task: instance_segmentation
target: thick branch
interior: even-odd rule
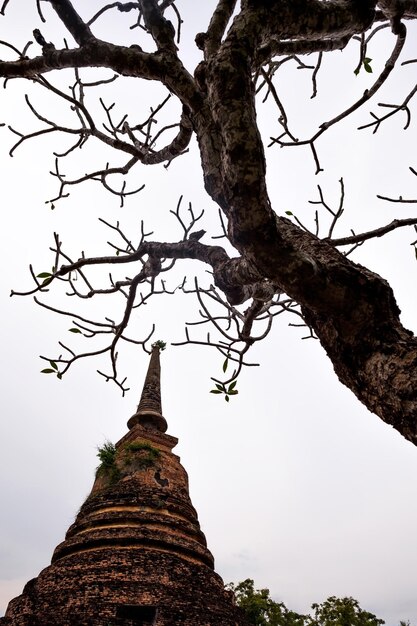
[[[156,0],[140,0],[140,4],[146,27],[151,34],[159,50],[169,50],[175,53],[177,49],[174,39],[175,33],[173,26],[164,16]]]
[[[281,41],[277,39],[271,38],[267,45],[262,47],[257,51],[256,58],[256,64],[261,65],[265,63],[275,56],[285,55],[310,54],[316,52],[327,52],[344,49],[353,35],[349,34],[341,37],[334,37],[326,39],[304,39],[285,41]]]
[[[143,52],[134,47],[120,46],[95,39],[81,48],[76,49],[52,50],[45,55],[31,59],[24,59],[8,62],[0,61],[0,76],[7,78],[32,78],[44,73],[57,69],[91,67],[108,67],[121,75],[160,81],[179,97],[182,102],[192,108],[201,108],[201,97],[196,88],[192,78],[175,55]]]
[[[229,238],[241,255],[259,274],[276,285],[302,306],[306,321],[313,328],[330,357],[340,379],[373,411],[411,440],[417,443],[417,347],[415,337],[400,324],[399,311],[390,287],[381,277],[353,263],[331,245],[302,230],[285,218],[276,218],[272,211],[266,190],[263,146],[257,129],[250,53],[256,49],[259,33],[254,26],[250,31],[248,13],[235,20],[215,59],[208,62],[205,78],[212,119],[199,117],[194,120],[201,151],[207,191],[220,205],[228,217]],[[307,27],[315,24],[309,9],[302,13],[298,3],[267,3],[272,15],[260,20],[264,29],[268,29],[280,12],[298,11],[298,20],[282,20],[279,34],[291,36],[290,30],[292,23],[307,39]],[[352,13],[354,3],[312,2],[307,5],[317,9],[316,18],[321,11],[334,10],[335,21],[322,25],[327,32],[346,34],[341,16],[345,10],[346,28],[359,28]],[[370,91],[346,112],[324,125],[321,132],[363,104],[383,83],[393,68],[404,43],[405,27],[396,23],[397,42],[384,70]],[[355,3],[358,19],[362,11],[362,29],[366,28],[371,3],[364,3],[365,17],[359,3]],[[257,14],[256,25],[266,3],[246,3],[248,10]],[[403,366],[404,357],[410,366],[404,377]],[[212,170],[218,163],[221,176]]]
[[[243,17],[247,22],[254,20],[258,23],[259,35],[259,46],[268,46],[271,39],[280,40],[313,40],[331,38],[339,38],[365,31],[374,21],[376,0],[359,2],[355,1],[343,2],[336,0],[325,2],[318,0],[310,0],[307,4],[301,0],[293,0],[289,2],[276,2],[247,0],[243,4],[246,10]]]
[[[223,37],[236,5],[236,0],[219,0],[219,1],[213,14],[207,31],[202,38],[202,43],[205,53],[205,58],[208,59],[218,51]],[[197,39],[197,43],[200,44],[199,39]],[[201,35],[197,37],[201,38]]]
[[[400,19],[403,18],[408,18],[408,19],[417,17],[417,0],[379,0],[378,5],[387,17]]]
[[[262,277],[253,265],[244,259],[236,258],[230,259],[224,249],[219,246],[208,246],[192,239],[176,243],[144,242],[131,254],[113,256],[91,257],[82,258],[68,265],[63,265],[56,271],[55,276],[63,277],[88,266],[97,265],[115,265],[135,262],[147,256],[157,259],[195,259],[210,265],[212,269],[215,283],[226,295],[232,304],[239,304],[253,297],[265,300],[270,299],[279,288],[273,285],[262,284]]]
[[[58,16],[72,35],[77,43],[82,46],[88,43],[94,39],[94,37],[90,29],[81,18],[75,10],[70,0],[49,0]]]

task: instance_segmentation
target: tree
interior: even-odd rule
[[[229,584],[228,588],[234,592],[237,604],[243,609],[251,624],[258,626],[305,626],[307,616],[300,615],[287,609],[283,602],[276,602],[270,597],[270,593],[268,589],[255,590],[253,579],[247,579],[237,584]]]
[[[40,24],[33,32],[36,53],[29,57],[31,42],[21,48],[11,42],[1,42],[9,60],[0,61],[0,75],[7,79],[24,77],[69,107],[59,122],[38,109],[27,95],[26,101],[39,126],[29,133],[10,127],[18,137],[11,153],[28,139],[58,133],[76,140],[58,150],[53,174],[59,183],[58,195],[51,200],[51,209],[76,185],[96,180],[123,202],[133,193],[139,192],[143,186],[128,187],[139,165],[168,165],[187,151],[194,137],[197,141],[206,191],[219,210],[223,233],[232,247],[203,243],[204,231],[194,231],[201,216],[190,207],[186,221],[180,201],[173,213],[183,232],[180,242],[152,242],[143,225],[138,244],[118,224],[106,224],[119,239],[110,255],[74,258],[64,250],[60,237],[55,234],[52,269],[32,275],[37,303],[74,319],[71,332],[98,339],[111,337],[111,341],[81,354],[61,343],[67,354],[51,360],[44,372],[62,376],[80,356],[110,354],[111,371],[102,375],[125,388],[117,369],[117,346],[123,340],[147,346],[151,333],[139,339],[125,335],[135,307],[145,305],[151,296],[172,291],[161,277],[180,259],[193,259],[209,265],[215,286],[195,284],[193,290],[200,301],[203,323],[213,323],[221,339],[194,340],[187,332],[187,341],[214,345],[223,354],[225,379],[217,379],[215,391],[228,399],[237,392],[235,382],[251,345],[267,336],[274,318],[281,313],[296,315],[317,336],[333,364],[337,377],[371,410],[414,443],[417,438],[417,339],[402,325],[392,289],[382,277],[347,258],[353,247],[402,227],[416,226],[417,218],[400,219],[363,233],[335,239],[333,230],[343,211],[344,185],[341,180],[340,206],[332,209],[319,186],[318,207],[331,215],[331,225],[324,237],[319,237],[319,214],[315,233],[309,232],[292,212],[273,207],[268,193],[264,144],[258,120],[261,97],[275,104],[279,115],[279,133],[270,139],[273,146],[309,147],[317,173],[322,170],[317,140],[366,104],[390,80],[406,41],[406,24],[417,17],[415,0],[336,0],[326,1],[218,0],[205,33],[196,33],[196,43],[204,58],[190,74],[178,49],[182,24],[181,3],[168,0],[143,0],[102,5],[92,17],[82,2],[76,8],[67,0],[37,2]],[[291,62],[312,73],[313,97],[317,92],[317,76],[324,56],[358,43],[359,57],[354,73],[370,75],[364,94],[321,125],[309,139],[300,140],[293,134],[278,82],[283,65]],[[90,106],[87,92],[127,79],[154,81],[165,88],[165,96],[139,124],[133,111],[123,115],[102,97],[103,126]],[[37,296],[62,281],[73,295],[86,299],[103,294],[123,296],[127,302],[120,321],[95,320],[47,304]],[[65,162],[94,139],[124,158],[123,165],[89,164],[89,171],[69,177],[62,169]],[[99,36],[101,21],[115,12],[128,15],[139,33],[134,43],[106,41]],[[373,38],[387,27],[392,33],[392,48],[378,77],[372,77],[373,61],[367,54]],[[366,126],[377,131],[388,119],[404,110],[410,123],[410,105],[417,89],[412,86],[400,104],[382,103],[384,114],[374,116]],[[55,15],[75,44],[51,42],[44,28]],[[88,271],[97,267],[112,268],[109,286],[96,288]],[[70,92],[54,76],[65,70],[74,71]],[[12,13],[14,0],[4,0],[1,11],[6,20]],[[113,278],[112,274],[130,265],[134,277]],[[170,109],[164,128],[156,130],[158,116]],[[307,66],[307,55],[314,54],[314,65]],[[399,197],[384,201],[416,202]],[[101,67],[116,74],[103,76]],[[85,72],[94,67],[96,78]],[[121,188],[114,187],[121,175]],[[218,308],[211,313],[209,302]]]
[[[379,626],[385,623],[384,620],[379,619],[371,613],[362,609],[359,605],[358,601],[350,597],[341,598],[331,597],[322,603],[312,605],[314,615],[301,615],[287,609],[283,603],[276,602],[270,598],[268,589],[255,590],[253,579],[247,579],[235,585],[228,585],[234,591],[237,603],[245,612],[253,626]]]
[[[332,596],[320,605],[316,604],[311,605],[314,612],[313,618],[308,621],[309,626],[378,626],[385,623],[384,620],[379,619],[371,613],[362,609],[359,605],[358,601],[350,597],[338,598]]]

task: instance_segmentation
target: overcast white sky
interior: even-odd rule
[[[364,408],[336,378],[331,365],[317,341],[301,339],[304,330],[288,328],[289,319],[278,320],[271,337],[254,351],[253,358],[262,365],[245,371],[238,382],[239,394],[228,404],[210,393],[210,376],[220,376],[222,359],[214,350],[195,347],[168,348],[162,355],[164,413],[171,433],[180,439],[177,450],[190,477],[191,496],[224,582],[252,578],[295,611],[307,612],[311,603],[332,595],[353,597],[392,626],[407,618],[417,625],[417,600],[415,591],[417,504],[415,496],[417,449]],[[155,231],[154,239],[178,240],[182,234],[168,215],[181,195],[197,209],[206,209],[204,227],[217,235],[216,208],[204,192],[196,149],[172,164],[169,170],[137,168],[132,185],[147,183],[146,189],[120,209],[117,201],[92,183],[76,191],[53,211],[44,202],[56,194],[56,182],[47,174],[53,165],[52,150],[67,144],[48,138],[23,145],[12,160],[6,155],[14,137],[1,128],[2,213],[0,294],[2,311],[1,337],[3,352],[0,435],[0,614],[28,580],[49,564],[54,547],[60,542],[92,484],[98,446],[106,439],[116,441],[124,434],[139,397],[149,358],[139,349],[120,354],[132,391],[122,400],[117,389],[95,374],[97,363],[85,362],[74,368],[62,381],[40,374],[39,354],[58,355],[57,341],[66,336],[71,323],[37,308],[29,298],[9,298],[10,290],[30,286],[27,264],[33,261],[36,273],[50,269],[51,259],[46,251],[56,230],[72,252],[108,253],[108,233],[96,222],[99,215],[112,222],[119,220],[139,236],[139,219]],[[402,67],[372,105],[327,133],[318,144],[325,172],[316,177],[309,149],[269,149],[268,176],[275,211],[291,210],[306,223],[313,224],[313,211],[307,200],[317,200],[316,184],[320,184],[330,203],[337,204],[340,176],[346,184],[346,213],[336,235],[363,231],[412,214],[413,206],[392,205],[376,200],[376,193],[417,198],[416,181],[407,168],[415,163],[415,119],[407,133],[402,130],[403,118],[395,117],[374,136],[367,131],[355,131],[380,101],[398,103],[415,83],[415,64]],[[319,97],[311,102],[309,75],[288,64],[278,83],[297,137],[304,138],[321,123],[350,104],[374,79],[375,75],[353,75],[358,53],[354,44],[325,61],[319,77]],[[396,233],[362,247],[355,258],[391,281],[407,327],[416,331],[416,264],[412,247],[413,231]],[[137,316],[137,325],[146,333],[152,320],[157,324],[156,337],[171,343],[183,338],[184,319],[197,319],[194,297],[176,296]],[[27,113],[21,96],[28,91],[44,112],[67,115],[66,110],[25,83],[13,82],[0,97],[0,119],[20,130],[39,127]],[[191,44],[195,33],[205,28],[213,1],[203,3],[196,16],[191,0],[177,3],[184,8],[184,61],[192,69],[198,57]],[[25,43],[38,23],[35,14],[18,15],[18,3],[11,0],[9,15],[0,20],[0,38]],[[123,105],[145,112],[158,103],[157,89],[145,96],[150,84],[121,83],[106,97],[121,97]],[[380,33],[369,53],[375,73],[382,68],[394,42],[388,33]],[[260,109],[260,124],[267,137],[278,134],[276,110]],[[73,171],[100,164],[101,147],[73,160]],[[116,315],[118,309],[101,299],[93,309],[103,315]],[[54,20],[41,28],[46,39],[59,43]],[[191,263],[177,270],[173,286],[186,271],[191,278],[201,270]],[[416,34],[401,59],[417,57]],[[91,12],[103,3],[90,1]],[[110,21],[115,41],[120,33]]]

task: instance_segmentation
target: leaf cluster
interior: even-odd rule
[[[231,584],[227,585],[234,593],[237,605],[243,609],[249,622],[255,626],[305,626],[305,616],[301,615],[287,609],[284,603],[273,601],[267,588],[263,589],[255,590],[253,579],[247,579],[235,585]]]
[[[302,615],[288,609],[284,603],[274,601],[271,597],[268,589],[255,589],[253,579],[247,579],[235,585],[231,584],[227,586],[235,593],[236,602],[244,611],[250,623],[256,626],[380,626],[386,622],[373,614],[360,608],[358,601],[351,597],[339,598],[332,596],[322,603],[312,605],[312,615]],[[411,626],[405,622],[400,622],[400,626]]]
[[[41,373],[50,374],[54,374],[56,375],[58,379],[62,379],[62,373],[60,372],[58,367],[55,361],[51,360],[49,361],[50,367],[48,368],[44,368],[41,372]]]
[[[332,596],[322,603],[311,605],[315,615],[307,622],[308,626],[379,626],[385,623],[384,620],[378,618],[373,614],[362,609],[359,605],[358,601],[351,597],[339,598]]]
[[[210,391],[210,393],[217,394],[224,394],[224,398],[226,402],[230,402],[230,396],[236,395],[240,392],[236,389],[237,379],[233,380],[229,379],[226,383],[216,382],[216,379],[213,379],[215,383],[215,388]],[[226,373],[228,367],[229,361],[229,356],[227,356],[224,362],[222,367],[223,373]],[[235,378],[236,373],[235,372],[231,378]]]
[[[224,394],[224,398],[226,402],[230,402],[230,396],[238,394],[238,390],[234,389],[238,381],[234,380],[227,386],[221,383],[215,383],[215,388],[210,391],[210,393],[217,394]]]

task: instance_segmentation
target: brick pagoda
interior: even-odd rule
[[[25,586],[21,595],[11,601],[4,617],[0,619],[0,626],[243,626],[247,623],[239,609],[234,605],[232,593],[224,590],[223,580],[214,571],[213,557],[208,548],[189,496],[188,477],[178,458],[172,451],[178,440],[166,433],[167,424],[161,410],[159,346],[155,343],[138,409],[128,422],[128,432],[113,448],[109,446],[98,469],[92,490],[62,542],[54,551],[51,564]]]

